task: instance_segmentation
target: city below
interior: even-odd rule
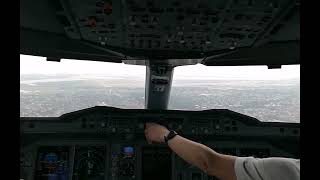
[[[174,79],[173,81],[168,109],[197,111],[209,109],[227,109],[257,118],[261,121],[268,121],[295,122],[300,123],[300,79],[278,80],[219,80],[197,79]],[[20,75],[20,117],[56,117],[66,113],[95,106],[109,106],[127,109],[144,109],[144,78],[132,77],[120,77],[73,75]]]

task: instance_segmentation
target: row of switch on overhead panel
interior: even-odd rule
[[[214,24],[218,22],[219,20],[220,19],[216,16],[211,16],[213,17],[206,16],[189,18],[183,15],[177,15],[172,17],[175,20],[181,23],[184,21],[188,22],[189,24],[187,25],[196,26],[203,26],[210,25],[210,23]],[[147,14],[143,15],[131,15],[128,17],[128,21],[130,26],[134,26],[141,23],[142,24],[151,24],[156,25],[160,24],[160,17],[158,16],[150,16]]]
[[[165,40],[164,41],[159,38],[152,39],[148,38],[144,39],[136,39],[137,36],[129,37],[129,45],[132,47],[142,47],[155,48],[159,48],[162,46],[175,46],[180,44],[181,45],[192,47],[198,46],[201,45],[210,45],[211,43],[210,37],[209,36],[197,37],[191,35],[189,36],[175,36],[168,34],[170,35],[165,36]]]

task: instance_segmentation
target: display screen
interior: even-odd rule
[[[35,180],[68,180],[69,166],[69,148],[67,147],[41,147],[38,152],[36,170],[35,176]]]
[[[151,180],[149,179],[156,180],[171,180],[171,150],[167,147],[144,147],[142,150],[142,180]]]
[[[124,147],[123,149],[123,153],[126,154],[133,154],[134,152],[134,148],[132,147]]]
[[[130,146],[126,146],[128,147],[123,147],[123,154],[128,157],[130,157],[134,155],[134,148]]]
[[[104,146],[77,146],[75,150],[74,168],[73,173],[73,180],[103,180],[105,179],[105,175],[106,147]]]

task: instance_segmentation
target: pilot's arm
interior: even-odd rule
[[[216,152],[205,145],[189,140],[178,135],[177,135],[168,141],[168,145],[176,154],[189,163],[199,168],[209,175],[215,176],[221,180],[300,180],[300,160],[287,158],[262,158],[264,159],[249,157],[239,157],[221,154]],[[160,143],[165,143],[165,136],[168,136],[169,131],[166,127],[153,123],[147,123],[145,131],[146,138],[149,143],[155,142]]]
[[[177,135],[168,142],[169,147],[178,155],[183,159],[189,163],[199,168],[208,174],[208,175],[215,176],[222,180],[236,180],[235,170],[234,169],[234,165],[236,157],[227,155],[220,154],[216,152],[208,147],[204,145],[187,139],[181,136]],[[153,123],[147,123],[146,125],[145,134],[147,139],[149,143],[154,142],[161,143],[165,143],[164,136],[168,136],[169,130],[163,126]]]

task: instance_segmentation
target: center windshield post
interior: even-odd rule
[[[169,100],[173,74],[174,70],[174,66],[169,63],[169,61],[165,61],[161,60],[163,61],[147,61],[146,66],[146,73],[145,98],[146,96],[145,103],[145,108],[148,109],[167,109]]]

